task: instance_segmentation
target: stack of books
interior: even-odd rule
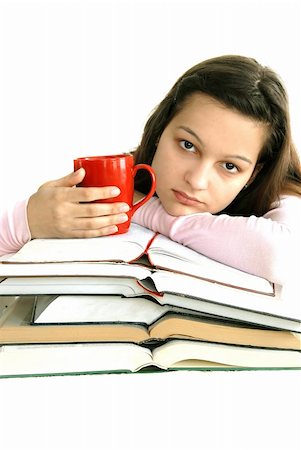
[[[132,224],[128,234],[88,239],[37,239],[30,242],[14,255],[0,263],[0,377],[149,371],[154,370],[240,370],[273,369],[301,369],[301,316],[298,295],[283,296],[281,288],[264,279],[221,264],[136,224]]]

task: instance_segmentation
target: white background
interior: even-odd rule
[[[301,2],[297,0],[219,0],[118,0],[105,1],[97,0],[0,0],[0,206],[29,195],[44,181],[61,177],[71,171],[73,157],[128,151],[137,146],[147,117],[178,77],[191,66],[206,58],[228,53],[242,54],[253,57],[277,71],[285,82],[290,97],[293,131],[296,144],[301,148],[300,118],[301,114]],[[66,449],[159,449],[300,450],[300,379],[297,372],[197,373],[76,377],[0,380],[0,445],[3,450]]]
[[[204,59],[222,54],[235,53],[254,57],[260,62],[271,67],[281,75],[289,93],[294,137],[301,149],[301,133],[298,121],[301,115],[301,30],[301,8],[299,0],[59,0],[0,0],[0,150],[1,154],[0,193],[1,206],[29,195],[47,180],[59,178],[72,170],[74,157],[129,151],[138,145],[144,124],[151,111],[161,100],[179,76],[190,67]]]

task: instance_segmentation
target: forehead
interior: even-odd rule
[[[235,117],[253,122],[259,124],[260,122],[248,116],[243,114],[239,111],[234,108],[228,106],[223,103],[215,98],[207,94],[201,92],[197,92],[187,97],[184,101],[180,106],[178,111],[174,117],[183,116],[187,116],[204,112],[209,113],[207,112],[213,113],[216,115],[225,116],[226,114],[230,115],[234,118]]]
[[[205,146],[212,146],[226,151],[233,150],[249,150],[258,155],[267,137],[267,126],[260,122],[243,114],[236,110],[228,107],[214,98],[202,93],[196,93],[187,98],[182,107],[170,122],[170,126],[175,128],[188,127],[198,134]]]
[[[197,92],[192,94],[186,98],[180,106],[174,117],[175,118],[179,116],[186,116],[194,114],[208,113],[209,112],[216,115],[223,117],[229,116],[233,119],[244,121],[255,126],[264,128],[267,132],[269,125],[268,124],[248,115],[244,114],[235,108],[227,105],[215,98],[207,94],[201,92]]]
[[[240,132],[256,134],[264,140],[267,136],[267,125],[241,113],[234,108],[230,108],[209,95],[201,93],[196,93],[187,98],[182,107],[174,117],[172,121],[175,123],[188,122],[196,128],[204,131],[209,127],[213,127],[218,132],[223,132],[227,131],[231,132],[235,135],[240,133]]]

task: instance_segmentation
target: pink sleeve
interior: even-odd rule
[[[286,281],[292,266],[296,265],[294,255],[300,255],[300,239],[301,199],[294,196],[289,196],[282,199],[279,206],[271,210],[262,217],[252,216],[248,217],[221,215],[213,215],[209,213],[200,213],[187,216],[173,217],[165,211],[158,198],[154,198],[139,209],[133,217],[133,221],[162,234],[194,250],[220,262],[239,269],[243,271],[257,275],[276,283],[282,284]]]
[[[12,208],[8,210],[3,212],[0,216],[0,256],[18,251],[23,245],[31,239],[30,233],[27,220],[27,200],[16,203]]]

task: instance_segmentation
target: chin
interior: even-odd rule
[[[165,211],[170,215],[174,216],[178,216],[183,215],[176,206],[165,202],[160,199],[161,201],[161,203]]]
[[[206,212],[204,211],[199,211],[193,210],[193,208],[182,206],[184,205],[164,205],[163,203],[163,206],[167,213],[172,216],[177,217],[189,215],[201,212]]]

